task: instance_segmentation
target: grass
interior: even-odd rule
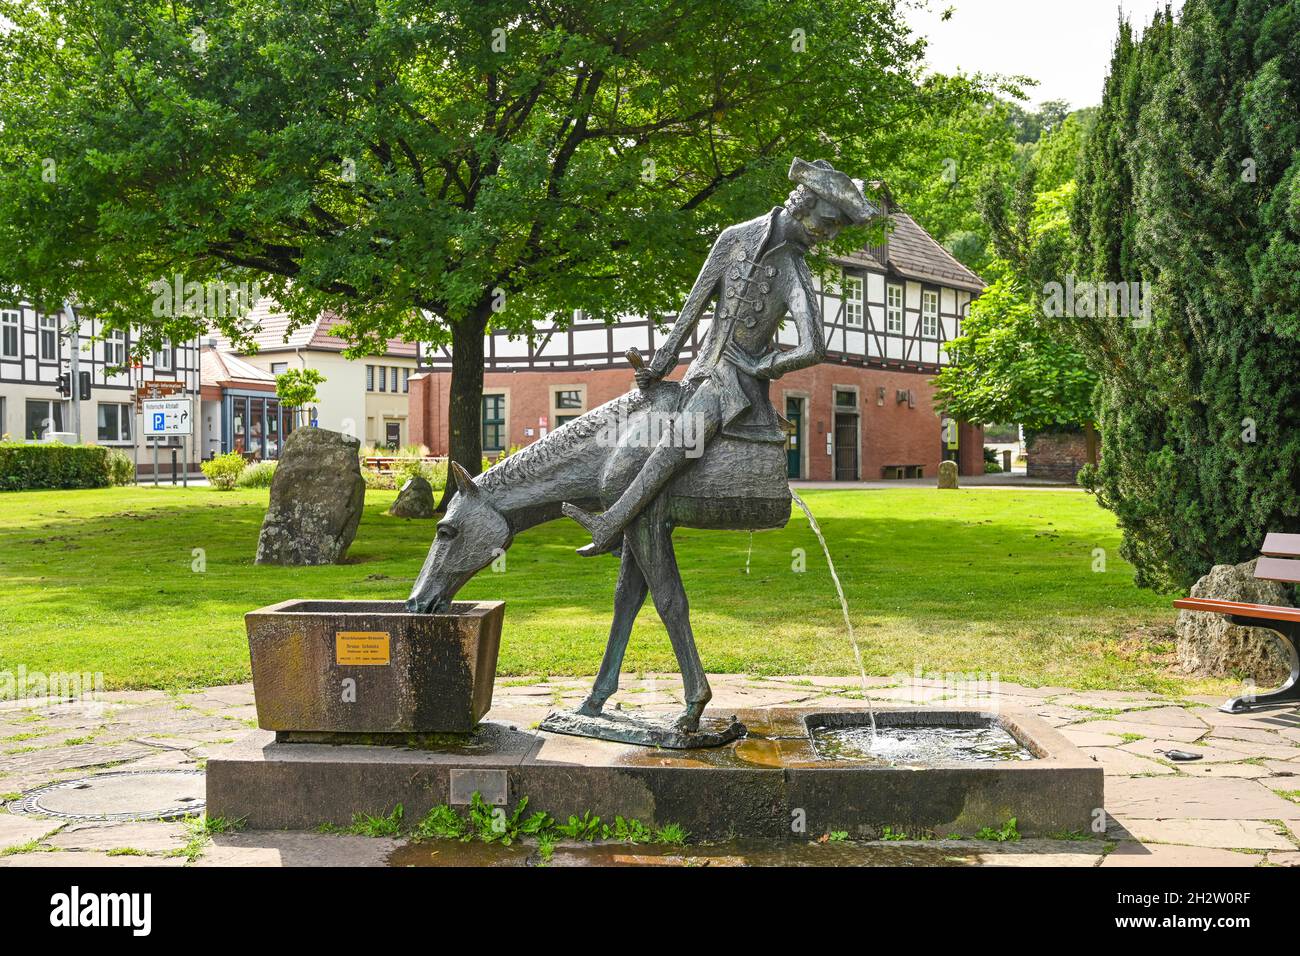
[[[1113,518],[1084,493],[986,489],[954,490],[810,491],[805,496],[824,530],[846,591],[866,668],[870,674],[978,672],[1025,684],[1189,692],[1220,691],[1220,684],[1184,680],[1171,670],[1173,613],[1167,597],[1134,588],[1131,568],[1118,557],[1119,537]],[[433,523],[387,517],[394,492],[368,491],[364,517],[345,565],[308,568],[259,567],[252,563],[268,491],[130,488],[0,494],[0,671],[102,673],[106,688],[177,688],[245,681],[249,672],[243,613],[288,598],[405,599],[433,536]],[[709,671],[734,673],[852,675],[854,667],[837,599],[816,539],[797,510],[784,530],[754,534],[750,574],[744,574],[748,534],[682,529],[675,538],[701,655]],[[585,538],[574,523],[562,520],[521,534],[500,573],[484,572],[461,593],[465,599],[503,598],[508,602],[499,674],[594,674],[605,646],[617,560],[575,556]],[[677,669],[665,631],[648,603],[633,632],[624,669],[627,674]],[[1105,572],[1094,572],[1096,548],[1105,549]]]

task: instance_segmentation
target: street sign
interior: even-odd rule
[[[186,398],[179,399],[169,398],[142,401],[145,437],[187,436],[192,434],[193,428],[190,399]]]
[[[183,394],[185,387],[184,383],[179,381],[156,380],[139,383],[136,390],[136,410],[141,411],[143,402],[148,400],[165,398],[175,395]]]

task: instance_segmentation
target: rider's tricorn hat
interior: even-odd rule
[[[810,163],[795,157],[788,173],[789,180],[807,187],[820,198],[835,205],[853,224],[860,225],[883,214],[884,210],[863,195],[863,181],[853,179],[844,173],[836,170],[826,160],[817,160]]]

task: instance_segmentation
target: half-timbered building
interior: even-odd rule
[[[79,381],[71,383],[80,405],[80,440],[112,447],[138,457],[140,472],[152,473],[152,448],[148,448],[136,425],[135,394],[137,386],[150,381],[180,382],[182,393],[197,400],[200,386],[199,342],[164,342],[161,349],[133,358],[136,342],[131,331],[107,330],[95,317],[75,312],[76,329],[64,310],[46,313],[25,302],[10,305],[0,305],[0,435],[15,440],[39,440],[53,433],[73,432],[72,397],[59,393],[60,376],[71,372],[73,349],[77,350],[78,373],[89,375],[89,394],[82,398]],[[177,449],[178,469],[184,461],[183,443],[176,439],[165,443],[158,470],[165,475],[171,472],[171,445]],[[190,468],[197,468],[199,445],[197,433],[190,443]]]
[[[896,211],[887,241],[834,261],[835,271],[828,279],[815,279],[828,354],[824,363],[789,374],[771,384],[769,397],[793,427],[787,444],[790,477],[815,480],[858,480],[933,476],[941,459],[956,460],[963,475],[983,472],[982,428],[943,420],[936,411],[931,380],[946,360],[944,345],[958,334],[969,304],[984,288],[981,278],[957,260],[906,214]],[[532,339],[495,333],[485,339],[485,379],[482,415],[484,454],[490,457],[537,439],[550,429],[625,392],[632,384],[625,352],[634,346],[647,357],[665,341],[673,317],[626,316],[613,325],[586,320],[579,311],[571,323],[540,331]],[[422,356],[422,371],[411,380],[411,436],[441,454],[448,448],[447,412],[450,378],[450,352],[443,350]],[[705,314],[687,341],[671,378],[681,377],[705,336],[711,316]],[[789,322],[778,333],[777,345],[794,346],[797,334]]]

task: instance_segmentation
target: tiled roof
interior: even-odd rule
[[[246,325],[257,329],[251,337],[261,351],[278,351],[298,349],[341,352],[349,345],[345,340],[332,334],[332,330],[344,320],[332,312],[324,312],[315,320],[289,331],[289,319],[276,302],[264,298],[249,313],[245,321]],[[397,338],[388,339],[387,356],[415,358],[417,346]],[[228,339],[217,336],[217,347],[229,351],[232,345]]]
[[[841,263],[863,265],[878,269],[883,265],[889,270],[901,276],[981,293],[986,285],[979,276],[964,265],[935,240],[906,213],[895,211],[890,215],[893,226],[884,248],[887,260],[882,264],[877,254],[881,246],[836,259]]]

